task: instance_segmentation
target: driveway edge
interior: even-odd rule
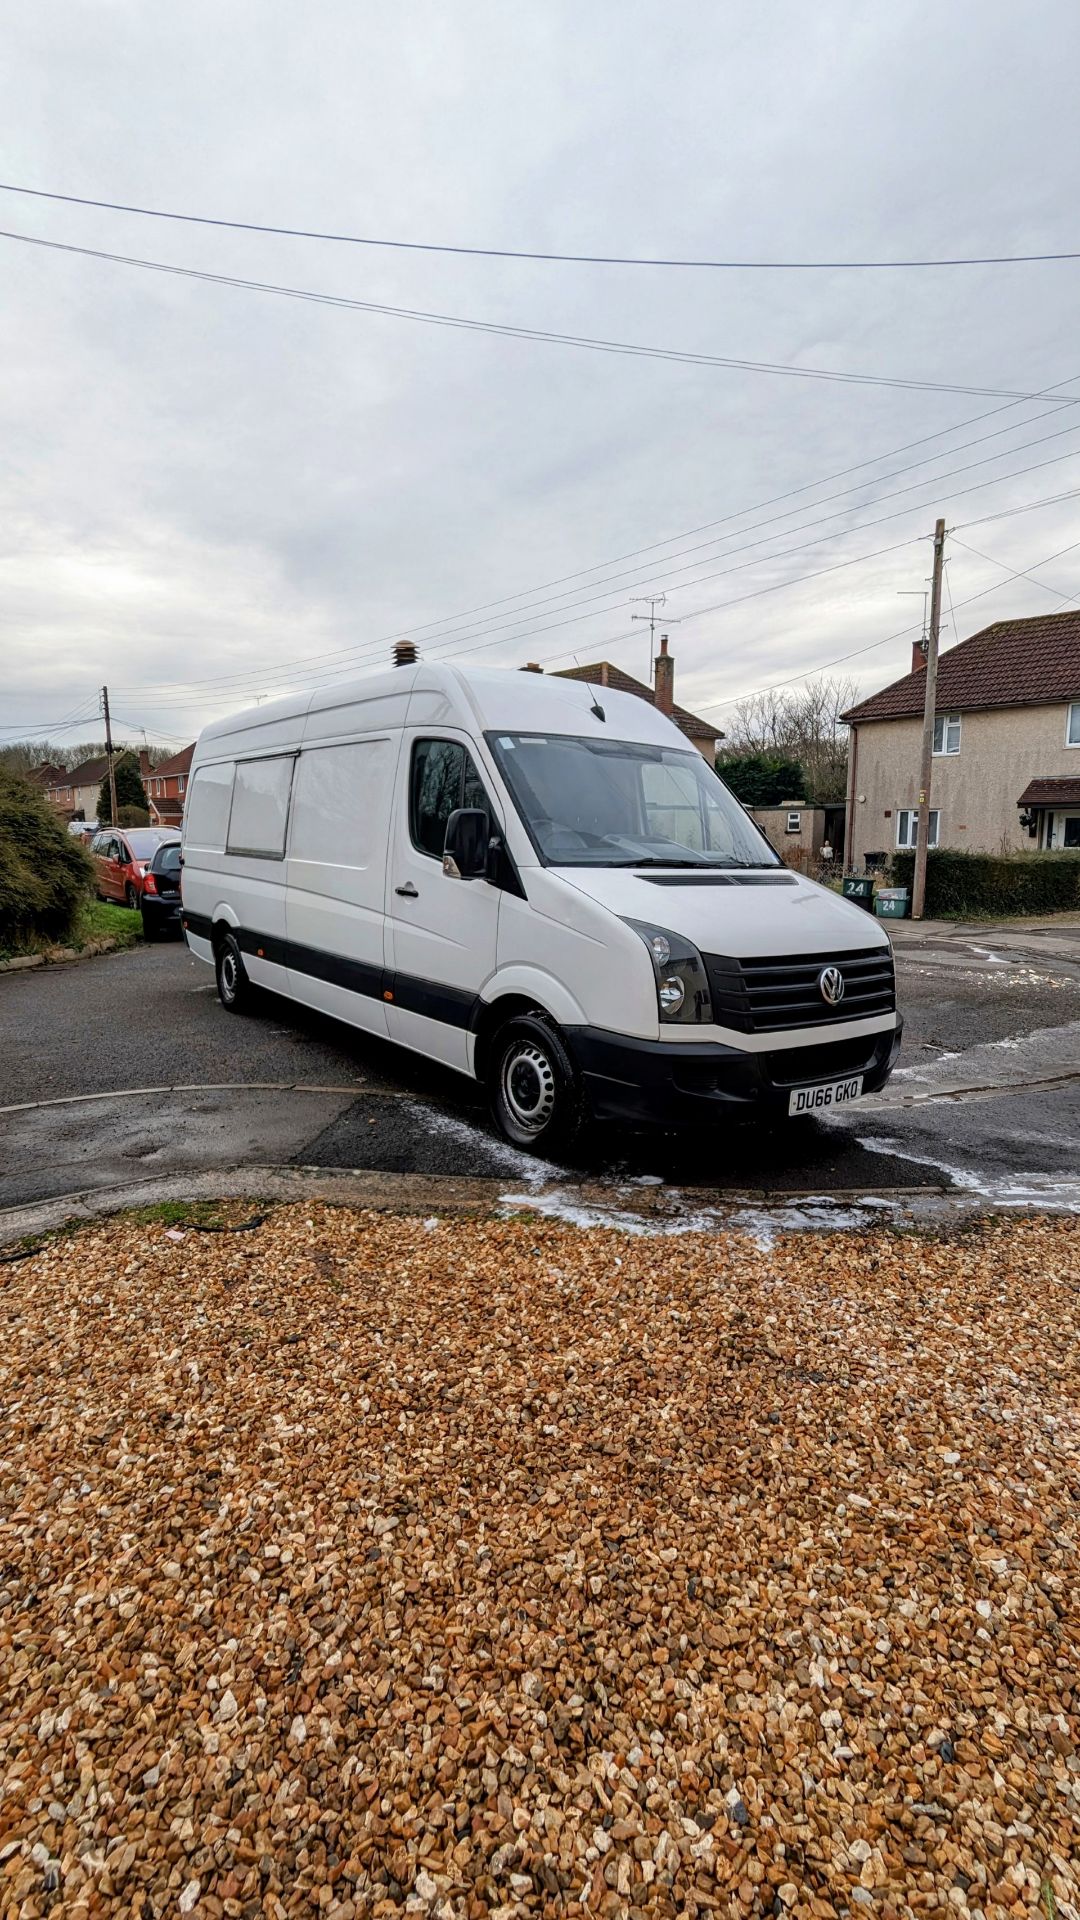
[[[406,1174],[265,1164],[168,1175],[79,1191],[0,1210],[0,1246],[68,1226],[74,1228],[138,1207],[152,1206],[171,1200],[186,1202],[239,1198],[275,1202],[315,1201],[378,1211],[425,1214],[489,1213],[498,1208],[587,1224],[660,1232],[736,1228],[750,1216],[773,1217],[782,1231],[785,1215],[805,1214],[814,1225],[851,1224],[853,1212],[865,1211],[865,1224],[905,1223],[931,1212],[953,1217],[959,1212],[987,1211],[986,1205],[934,1182],[917,1188],[883,1187],[835,1190],[826,1195],[805,1190],[697,1189],[685,1192],[665,1187],[615,1187],[593,1183],[525,1186],[511,1175],[498,1178]]]
[[[43,967],[89,959],[119,950],[119,943],[114,937],[106,936],[79,949],[59,947],[51,949],[45,953],[14,957],[0,962],[0,974],[18,972]]]

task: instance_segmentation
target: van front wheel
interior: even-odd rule
[[[492,1054],[491,1090],[493,1118],[504,1137],[519,1149],[538,1154],[568,1145],[581,1121],[582,1100],[573,1065],[557,1028],[541,1015],[525,1014],[511,1019],[497,1034]]]
[[[251,1004],[252,988],[244,967],[238,943],[232,933],[226,933],[215,946],[215,965],[217,985],[220,1001],[227,1011],[240,1013],[248,1010]]]

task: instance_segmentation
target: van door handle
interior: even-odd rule
[[[418,898],[418,891],[411,881],[395,888],[396,895],[407,898]]]

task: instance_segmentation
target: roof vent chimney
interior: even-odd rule
[[[520,670],[536,674],[543,674],[543,669],[539,663],[529,662]]]
[[[654,663],[654,703],[658,710],[670,716],[674,706],[674,662],[668,651],[669,634],[663,633],[660,637],[660,651]]]
[[[918,642],[913,643],[912,652],[911,671],[915,672],[926,669],[927,663],[928,643],[925,637]]]
[[[416,663],[418,658],[416,644],[410,640],[401,640],[395,643],[393,650],[393,662],[395,667],[403,667],[410,666]]]

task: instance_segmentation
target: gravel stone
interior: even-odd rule
[[[159,1223],[123,1218],[58,1237],[0,1277],[0,1908],[4,1920],[192,1915],[195,1920],[368,1920],[408,1912],[465,1920],[523,1916],[803,1916],[963,1914],[1080,1920],[1080,1568],[1080,1224],[1067,1219],[993,1221],[949,1238],[900,1234],[646,1237],[535,1220],[445,1220],[286,1206],[251,1233],[171,1237]]]

